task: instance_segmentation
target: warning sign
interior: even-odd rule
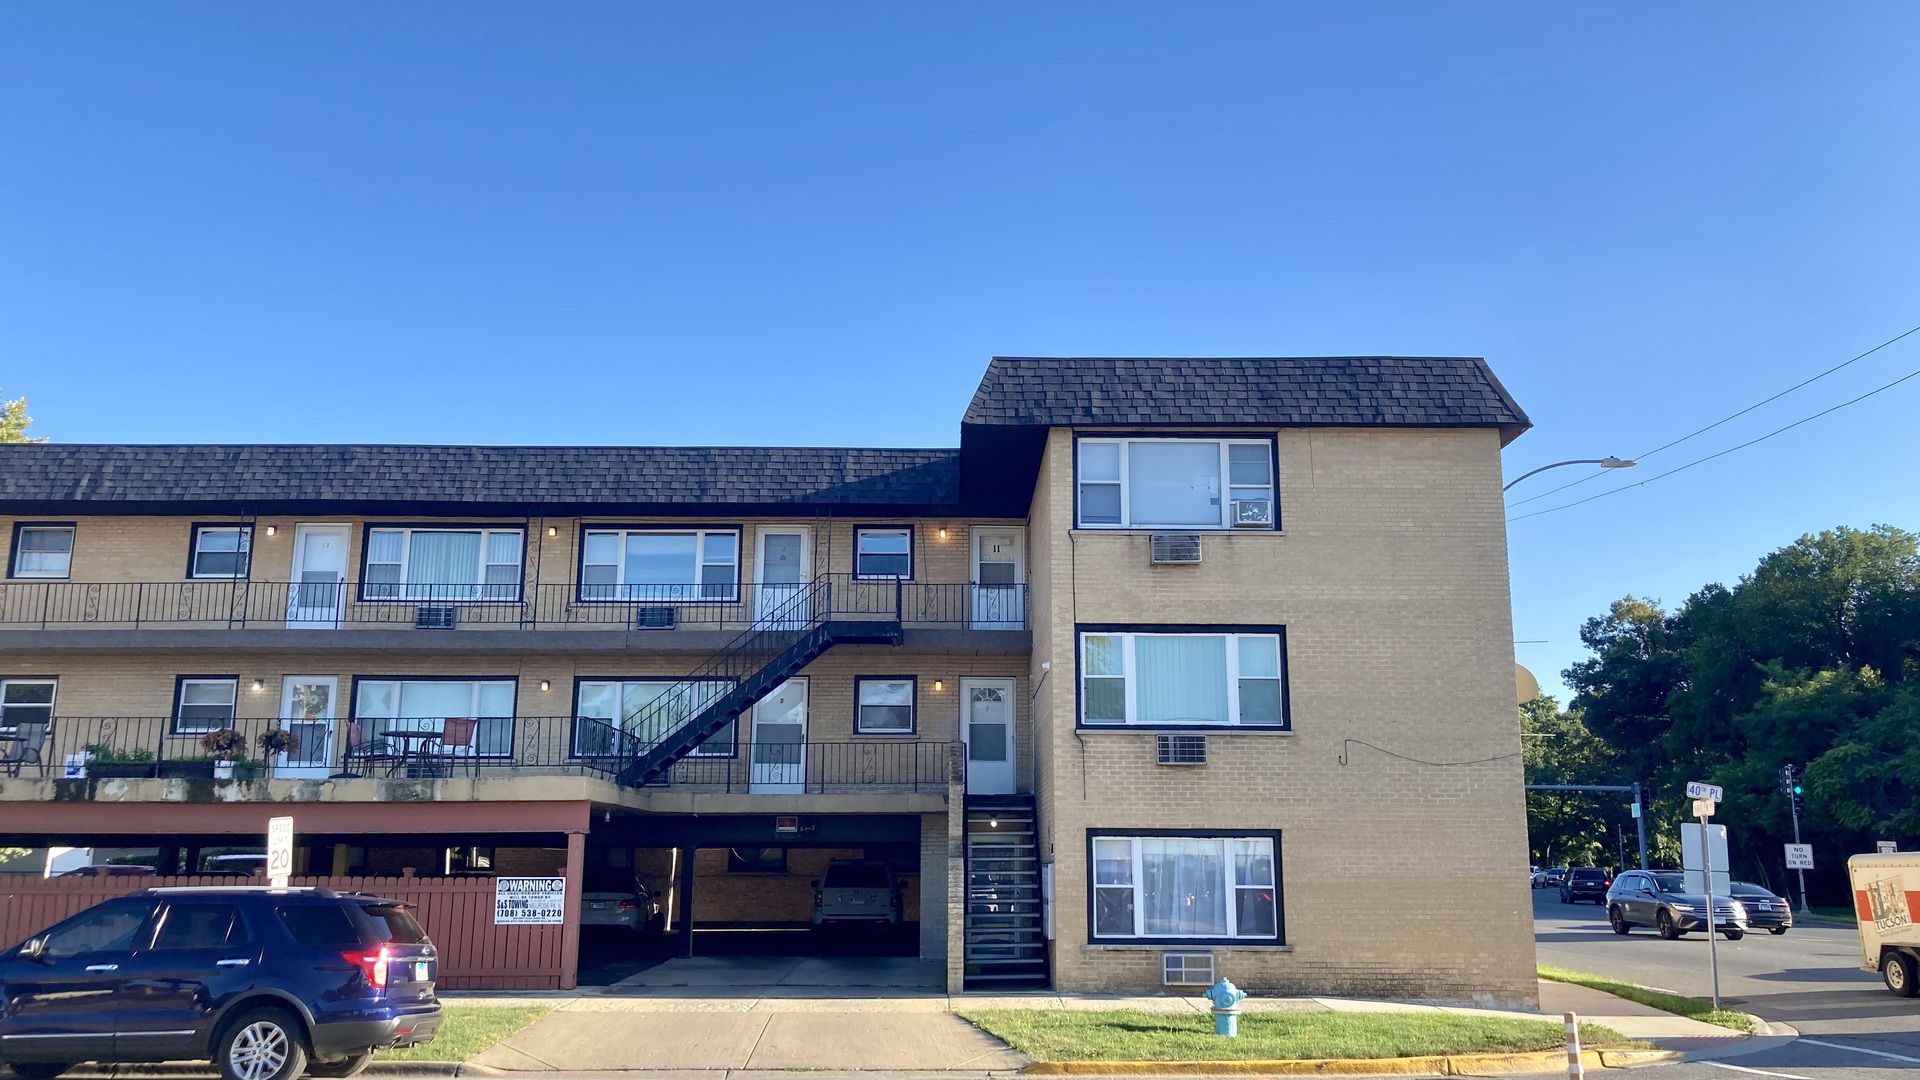
[[[565,877],[498,877],[496,881],[494,920],[496,925],[534,925],[563,923],[565,916]]]

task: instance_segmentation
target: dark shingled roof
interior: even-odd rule
[[[131,445],[0,444],[0,505],[26,506],[81,502],[135,507],[165,503],[190,514],[196,507],[325,508],[378,503],[410,503],[513,512],[518,508],[573,508],[582,513],[605,513],[623,508],[665,510],[675,506],[936,508],[953,506],[958,496],[958,450],[949,449],[276,445]]]
[[[963,419],[965,425],[1058,426],[1062,425],[1499,426],[1507,443],[1531,423],[1481,358],[1426,357],[1170,358],[996,358],[992,361]]]

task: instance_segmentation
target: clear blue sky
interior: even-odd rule
[[[642,4],[166,5],[19,3],[0,10],[0,388],[30,397],[39,432],[63,441],[377,441],[948,445],[987,357],[997,354],[1484,354],[1539,425],[1506,451],[1509,475],[1557,458],[1638,453],[1920,323],[1920,4],[1076,4]],[[1628,591],[1674,602],[1810,529],[1878,522],[1920,527],[1920,379],[1842,414],[1641,490],[1511,527],[1517,631],[1520,657],[1547,677],[1578,655],[1577,622]],[[1920,336],[1647,464],[1641,476],[1776,426],[1920,366]]]

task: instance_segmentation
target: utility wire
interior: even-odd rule
[[[1682,437],[1635,456],[1634,460],[1639,461],[1692,439],[1813,383],[1920,331],[1919,325],[1872,348],[1764,399]],[[1602,469],[1539,494],[1507,504],[1508,510],[1584,483],[1606,474],[1607,470]]]
[[[1583,499],[1506,519],[1509,523],[1574,507],[1625,491],[1643,486],[1701,464],[1754,445],[1819,418],[1867,399],[1915,378],[1920,378],[1920,368],[1852,399],[1832,406],[1743,443],[1694,460],[1683,465],[1638,482],[1624,485]]]

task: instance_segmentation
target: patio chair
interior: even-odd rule
[[[448,776],[454,767],[463,761],[470,776],[478,777],[479,760],[475,745],[478,722],[476,718],[445,718],[443,722],[442,732],[439,741]],[[467,751],[464,755],[455,752],[463,747]]]
[[[15,724],[14,733],[17,741],[11,740],[0,744],[0,767],[10,777],[18,778],[24,765],[40,765],[41,773],[46,772],[41,750],[50,724],[44,721],[22,722]]]
[[[333,775],[332,779],[351,779],[371,775],[383,765],[390,771],[397,763],[394,747],[390,740],[378,736],[368,737],[360,720],[354,719],[346,723],[346,745],[343,755],[341,772]]]

